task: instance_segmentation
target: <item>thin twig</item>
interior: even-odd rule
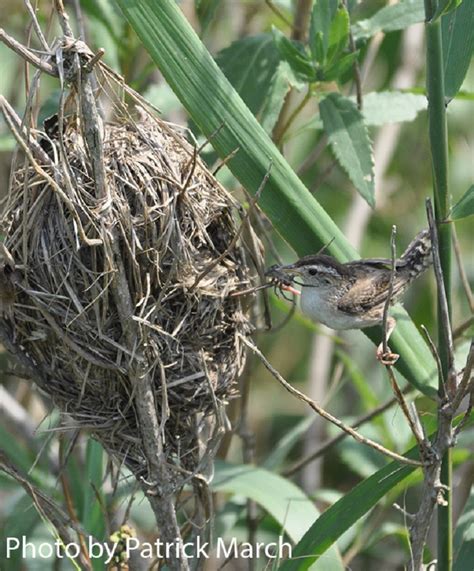
[[[466,331],[473,325],[474,321],[474,316],[471,316],[471,317],[457,327],[453,330],[453,340],[455,340],[459,338]]]
[[[357,106],[360,112],[363,107],[362,84],[360,68],[357,58],[353,63],[354,81],[356,92]],[[357,50],[352,32],[352,28],[349,26],[349,48],[351,53],[355,53]],[[347,5],[347,0],[342,0],[343,5],[349,13]]]
[[[251,342],[243,336],[239,335],[241,339],[261,360],[264,365],[269,371],[288,392],[307,404],[318,414],[335,425],[361,443],[367,445],[401,463],[419,467],[423,465],[421,462],[409,459],[387,449],[378,443],[362,436],[351,427],[347,425],[326,411],[314,401],[301,392],[296,389],[284,379],[281,375],[268,361],[258,348]]]
[[[329,439],[314,451],[290,466],[282,472],[282,475],[286,477],[290,477],[310,463],[325,454],[328,450],[336,445],[347,437],[349,433],[343,432]],[[397,402],[396,396],[392,398],[373,410],[357,419],[351,426],[351,428],[356,429],[386,411]]]
[[[288,19],[274,3],[272,0],[265,0],[266,5],[267,5],[272,12],[279,18],[290,28],[292,28],[292,24]]]
[[[32,499],[36,509],[40,515],[51,523],[55,531],[58,535],[63,545],[73,544],[77,543],[71,534],[69,528],[73,529],[76,533],[92,538],[79,524],[71,519],[53,499],[48,496],[39,488],[33,484],[17,470],[4,453],[0,449],[0,470],[7,474],[18,482]],[[81,565],[84,569],[90,569],[90,563],[80,550],[79,557]]]
[[[396,269],[396,232],[397,230],[395,225],[392,226],[390,245],[391,245],[391,264],[390,279],[387,297],[383,311],[383,354],[388,354],[388,339],[389,335],[388,320],[388,316],[393,294],[395,273]]]
[[[425,336],[429,347],[432,354],[435,360],[437,367],[438,375],[442,377],[442,366],[440,357],[436,346],[431,336],[425,326],[421,325],[421,329]]]
[[[387,364],[386,368],[391,384],[397,400],[414,436],[419,446],[422,454],[425,448],[429,447],[429,443],[427,441],[423,432],[421,421],[415,407],[410,409],[399,387],[394,374],[393,367]]]
[[[397,400],[414,436],[418,443],[421,452],[428,447],[422,428],[421,422],[415,408],[410,409],[398,384],[391,364],[386,364],[386,368],[391,384],[393,390]],[[394,281],[396,273],[396,226],[394,225],[391,232],[391,264],[390,279],[387,298],[384,305],[383,316],[383,354],[387,355],[389,351],[388,344],[388,338],[390,333],[388,322],[388,315],[394,288]]]
[[[426,208],[431,238],[432,248],[433,264],[437,285],[440,317],[443,334],[445,338],[447,358],[447,365],[448,377],[451,377],[454,369],[454,353],[452,332],[450,318],[442,268],[440,259],[439,248],[438,234],[433,211],[431,199],[427,197],[426,204]],[[448,379],[444,379],[448,384],[448,391],[452,388]]]
[[[42,31],[35,12],[29,0],[24,0],[25,5],[27,10],[31,17],[33,27],[40,42],[43,49],[46,53],[50,53],[50,48]]]
[[[464,398],[468,392],[469,383],[472,381],[471,373],[472,373],[474,365],[474,341],[471,341],[470,349],[468,355],[464,369],[462,373],[461,381],[457,389],[457,393],[453,399],[452,404],[453,414],[455,414],[461,403]]]
[[[474,298],[466,272],[464,266],[461,255],[459,242],[454,223],[452,226],[452,242],[458,267],[458,269],[461,281],[470,309],[471,313],[474,313]]]
[[[10,36],[0,27],[0,41],[2,42],[20,56],[35,67],[54,77],[58,77],[58,72],[56,66],[44,61],[33,52]]]

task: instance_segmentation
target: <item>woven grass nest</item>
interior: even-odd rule
[[[239,227],[238,204],[208,171],[181,130],[161,120],[148,109],[124,106],[116,84],[108,102],[113,108],[112,118],[101,126],[107,195],[99,195],[84,134],[79,100],[72,90],[60,131],[56,126],[31,132],[48,159],[20,159],[11,179],[11,188],[3,218],[5,245],[14,260],[16,297],[10,316],[16,342],[46,379],[42,387],[76,426],[89,429],[111,454],[138,474],[147,474],[140,424],[136,414],[134,378],[137,358],[153,381],[154,403],[159,421],[164,423],[164,450],[167,462],[189,473],[199,467],[207,442],[203,425],[211,419],[214,423],[228,399],[235,393],[235,382],[244,364],[244,353],[239,334],[247,334],[250,328],[239,297],[229,295],[250,282],[244,253],[236,237]],[[123,315],[128,303],[129,315]]]

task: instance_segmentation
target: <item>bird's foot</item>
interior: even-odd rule
[[[382,364],[386,366],[393,366],[398,360],[400,356],[399,354],[391,352],[391,351],[387,346],[387,350],[385,353],[383,348],[383,344],[380,344],[377,349],[376,356],[377,360]]]

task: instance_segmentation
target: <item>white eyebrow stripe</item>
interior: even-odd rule
[[[318,273],[322,274],[326,273],[331,275],[338,276],[340,275],[338,271],[334,268],[330,266],[326,265],[315,265],[317,264],[308,266],[308,269],[315,269]]]

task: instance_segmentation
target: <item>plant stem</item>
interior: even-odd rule
[[[441,30],[441,20],[430,22],[436,10],[436,0],[425,0],[427,56],[427,84],[430,146],[431,146],[434,190],[435,215],[439,238],[439,250],[449,315],[451,315],[451,226],[442,222],[447,218],[450,208],[450,202],[448,190],[448,164],[447,131],[444,84],[444,73]],[[451,570],[452,564],[452,468],[451,449],[444,454],[441,472],[441,482],[449,488],[445,498],[448,502],[445,507],[438,506],[438,570],[443,571]],[[446,394],[443,385],[449,377],[449,352],[442,321],[440,317],[440,309],[438,305],[438,341],[442,370],[439,381],[439,394]]]

